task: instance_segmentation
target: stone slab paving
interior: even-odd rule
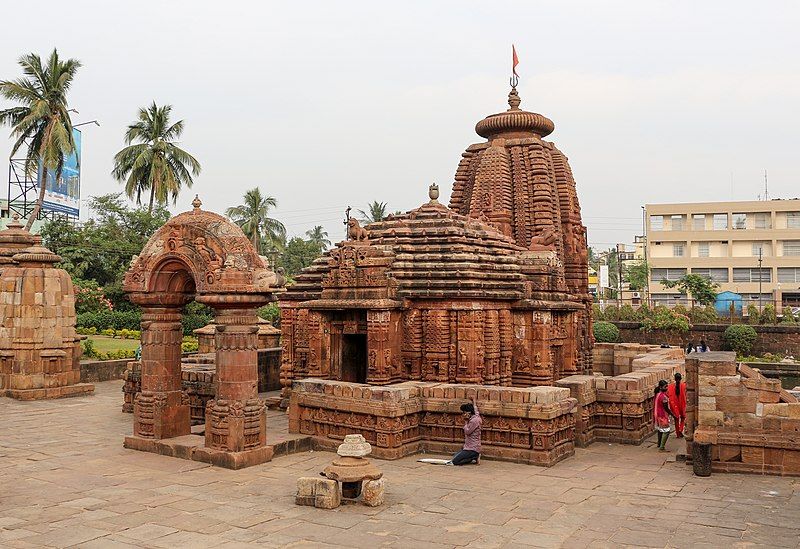
[[[122,438],[131,431],[131,415],[120,412],[121,381],[97,383],[96,396],[53,401],[19,402],[0,397],[0,547],[285,547],[621,547],[701,547],[800,546],[800,479],[717,474],[705,479],[693,477],[689,468],[656,451],[650,442],[642,447],[596,444],[550,469],[485,460],[480,466],[446,467],[419,464],[412,457],[393,462],[379,461],[388,482],[387,501],[383,507],[346,506],[330,511],[293,505],[296,478],[316,474],[334,458],[330,452],[308,452],[280,457],[266,464],[236,472],[199,463],[123,449]],[[676,449],[679,441],[671,440],[667,446]]]

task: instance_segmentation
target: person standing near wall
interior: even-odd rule
[[[658,434],[657,446],[660,451],[666,451],[666,443],[671,429],[669,417],[676,418],[670,408],[669,401],[667,394],[667,388],[668,384],[666,380],[660,380],[654,391],[655,395],[653,411],[654,417],[654,426]]]
[[[684,434],[686,415],[686,384],[682,380],[682,376],[679,372],[674,374],[674,383],[670,384],[667,389],[667,396],[669,401],[669,405],[671,410],[675,416],[675,429],[677,438],[682,438]]]

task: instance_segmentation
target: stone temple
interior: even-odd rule
[[[522,110],[517,90],[511,88],[508,111],[489,116],[476,124],[476,132],[487,141],[469,146],[459,162],[449,208],[437,201],[438,189],[431,188],[431,200],[419,208],[351,232],[351,236],[304,270],[281,299],[283,351],[281,377],[287,395],[293,381],[309,377],[379,385],[410,381],[462,383],[524,387],[550,384],[565,376],[591,372],[590,300],[587,284],[587,246],[574,181],[566,158],[553,144],[542,139],[554,130],[553,122],[542,115]]]
[[[566,387],[553,387],[562,378],[592,373],[590,300],[587,284],[587,245],[574,183],[566,158],[552,143],[543,140],[555,127],[545,116],[521,110],[518,92],[512,87],[507,111],[489,116],[478,123],[475,131],[487,141],[468,147],[457,169],[450,207],[438,203],[438,186],[430,186],[430,201],[411,211],[361,228],[354,219],[349,222],[349,237],[305,269],[280,298],[282,339],[281,385],[289,404],[289,431],[312,435],[317,447],[334,449],[347,434],[359,433],[374,446],[375,456],[391,459],[419,451],[450,451],[459,449],[463,438],[459,404],[472,395],[484,403],[484,455],[547,466],[574,453],[577,401]]]

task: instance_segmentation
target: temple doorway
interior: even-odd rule
[[[366,383],[367,379],[367,338],[366,334],[342,334],[341,357],[341,377],[342,381],[358,383]]]

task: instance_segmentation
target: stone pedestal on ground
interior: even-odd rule
[[[371,446],[362,435],[352,434],[346,436],[344,441],[337,449],[338,458],[323,470],[325,479],[303,477],[298,479],[296,501],[297,505],[307,505],[322,508],[334,508],[341,502],[355,503],[359,501],[370,507],[382,505],[384,500],[385,486],[382,472],[365,457],[371,452]]]

